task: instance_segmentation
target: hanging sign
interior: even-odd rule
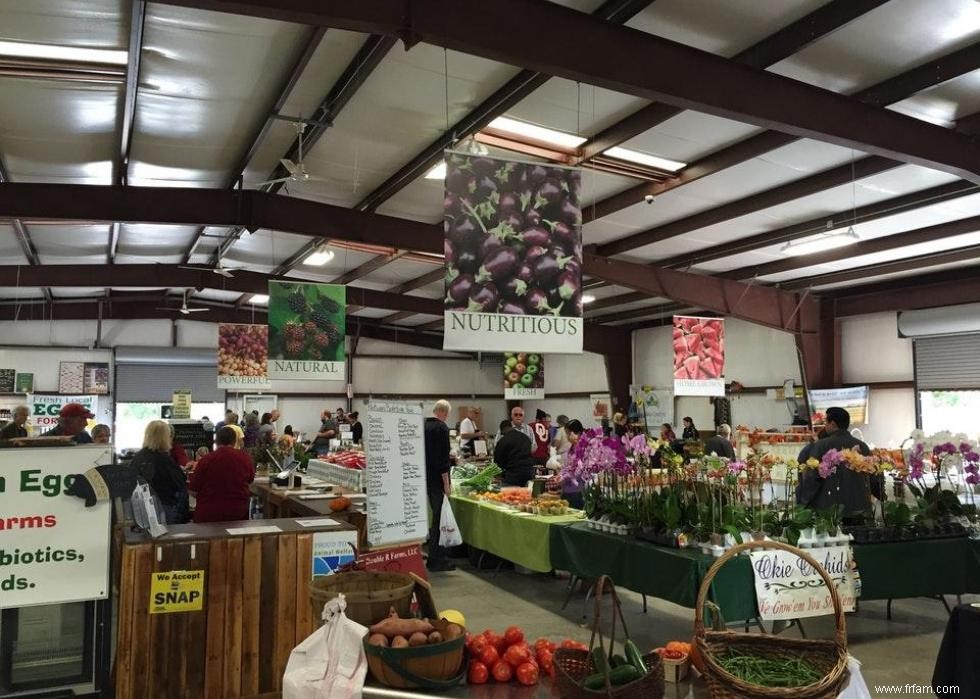
[[[16,383],[15,392],[22,393],[32,393],[34,389],[34,373],[16,373]]]
[[[496,159],[485,156],[447,152],[444,209],[446,276],[444,350],[581,353],[583,349],[581,282],[582,255],[580,194],[582,177],[578,169]]]
[[[600,423],[604,420],[612,418],[611,407],[611,399],[609,394],[590,394],[589,400],[592,407],[592,417],[595,422]]]
[[[89,395],[73,395],[69,396],[55,395],[42,395],[34,394],[30,396],[31,406],[31,419],[34,429],[32,435],[38,436],[57,426],[61,409],[69,403],[76,403],[81,405],[91,413],[96,415],[96,397]]]
[[[83,392],[88,394],[103,395],[109,395],[109,363],[85,363],[83,366]]]
[[[192,392],[188,389],[178,389],[173,391],[172,398],[172,406],[171,417],[174,419],[190,419],[191,415],[192,399]]]
[[[218,372],[217,385],[219,389],[232,390],[271,390],[271,383],[268,376],[268,326],[254,324],[218,323]]]
[[[831,407],[839,407],[848,411],[851,425],[863,425],[869,422],[869,401],[870,391],[868,385],[845,388],[825,389],[810,389],[808,393],[811,413],[811,421],[816,428],[824,426],[826,418],[826,410]]]
[[[517,353],[505,352],[504,357],[503,377],[504,395],[505,400],[528,400],[541,399],[545,398],[544,379],[544,364],[542,355],[535,353]]]
[[[764,620],[786,620],[831,614],[835,613],[832,598],[823,579],[815,569],[794,553],[780,550],[759,550],[750,553],[760,618]],[[852,554],[848,545],[807,550],[823,567],[835,584],[845,612],[853,611],[856,597],[854,579],[856,569],[852,563]]]
[[[705,396],[723,396],[725,392],[724,381],[724,319],[681,316],[673,316],[674,381],[674,394],[680,396],[684,395]]]
[[[203,609],[205,576],[205,570],[191,570],[189,571],[179,571],[157,572],[151,573],[151,581],[149,611],[151,614],[199,611]]]
[[[660,426],[666,423],[674,424],[674,407],[673,392],[669,390],[655,389],[651,386],[631,385],[630,390],[633,402],[631,408],[630,413],[635,419],[643,421],[648,431],[658,435]]]
[[[84,473],[94,466],[111,462],[113,452],[104,445],[59,449],[31,448],[0,449],[0,605],[0,609],[107,598],[108,589],[111,502],[98,502],[92,507],[86,507],[83,499],[64,495],[76,475]]]
[[[346,381],[345,354],[345,335],[346,289],[343,285],[278,282],[273,280],[269,284],[268,372],[269,379],[293,379]]]
[[[372,571],[407,574],[412,573],[427,580],[427,573],[419,543],[402,546],[388,547],[374,551],[361,552],[358,556],[358,563],[363,566],[363,570]]]

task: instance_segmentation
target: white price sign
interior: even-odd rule
[[[750,552],[760,618],[764,620],[788,620],[834,613],[833,601],[825,582],[816,569],[792,552],[779,550],[764,550]],[[845,612],[854,611],[855,591],[851,552],[847,545],[807,550],[809,554],[818,561],[835,583]]]

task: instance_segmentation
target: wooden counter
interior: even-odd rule
[[[126,532],[122,546],[116,667],[116,699],[228,699],[251,698],[281,689],[282,676],[291,650],[315,629],[307,586],[312,576],[313,534],[319,529],[301,526],[292,520],[280,519],[197,525],[170,526],[168,534],[154,541],[145,535]],[[205,571],[203,608],[199,611],[150,614],[151,572]],[[227,531],[275,526],[280,531],[234,534]],[[342,530],[354,529],[345,523]]]
[[[263,502],[263,514],[266,519],[302,517],[330,516],[350,524],[358,529],[358,550],[367,548],[366,531],[366,517],[364,513],[352,511],[336,513],[330,510],[328,499],[315,499],[305,500],[300,498],[294,489],[270,485],[267,476],[257,476],[250,488],[252,493]],[[351,494],[348,490],[335,486],[334,492],[342,494]]]

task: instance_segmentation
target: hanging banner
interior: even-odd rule
[[[645,424],[649,433],[656,435],[659,434],[660,426],[666,423],[673,425],[674,421],[674,407],[673,392],[669,390],[655,389],[651,386],[631,385],[630,390],[632,401],[630,417]]]
[[[271,390],[271,383],[268,376],[268,326],[255,324],[218,323],[218,372],[217,385],[219,389],[232,390]]]
[[[870,394],[869,385],[846,388],[822,389],[812,389],[808,391],[812,423],[815,428],[822,427],[825,423],[826,410],[831,407],[839,407],[847,410],[850,416],[850,424],[854,426],[868,424],[869,416],[869,398]]]
[[[30,396],[31,404],[31,421],[33,425],[32,436],[39,436],[58,425],[59,415],[62,408],[69,403],[77,403],[83,406],[91,413],[96,414],[96,397],[80,395],[63,396],[59,395],[42,395],[34,394]],[[90,419],[90,424],[95,424]]]
[[[269,379],[296,379],[334,381],[346,381],[345,356],[345,337],[346,287],[339,285],[269,281],[268,374]]]
[[[724,380],[724,319],[681,316],[673,316],[674,385],[674,394],[680,396],[684,395],[705,396],[724,396],[725,391]]]
[[[535,353],[516,353],[506,352],[504,362],[503,373],[504,399],[509,400],[524,400],[541,399],[545,398],[543,356]]]
[[[823,579],[815,569],[792,552],[777,550],[763,550],[750,552],[760,619],[767,620],[787,620],[831,614],[835,611],[831,595]],[[856,596],[855,583],[855,569],[850,548],[846,545],[812,549],[808,551],[822,566],[836,585],[844,611],[849,612],[854,610]]]
[[[444,350],[580,353],[584,350],[581,290],[581,173],[576,169],[502,160],[484,156],[447,152],[444,209],[446,276]]]
[[[604,420],[612,418],[611,401],[609,394],[590,394],[589,400],[592,407],[592,417],[595,422],[600,423]]]

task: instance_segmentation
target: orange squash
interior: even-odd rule
[[[344,497],[339,497],[330,501],[329,506],[332,512],[339,512],[347,510],[352,505],[352,501],[348,498]]]

